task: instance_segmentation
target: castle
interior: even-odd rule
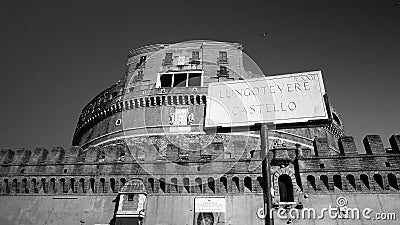
[[[170,44],[160,44],[143,47],[129,52],[125,72],[119,81],[99,94],[85,106],[79,118],[70,149],[3,149],[0,153],[0,224],[152,224],[157,225],[184,224],[265,224],[262,210],[266,191],[261,169],[260,138],[258,131],[224,132],[204,130],[205,108],[207,101],[207,87],[209,83],[255,78],[263,76],[245,54],[242,44],[199,40]],[[400,213],[399,179],[400,175],[400,135],[393,135],[389,138],[390,148],[385,148],[379,135],[366,135],[363,141],[366,154],[359,154],[353,138],[345,135],[343,124],[335,109],[330,108],[332,123],[327,126],[269,130],[272,208],[275,224],[380,224],[398,224],[396,214]],[[336,207],[337,218],[324,217],[309,219],[294,215],[296,210],[313,209],[314,213],[323,212],[325,207]],[[364,209],[371,209],[367,216]],[[354,209],[359,210],[358,219]]]

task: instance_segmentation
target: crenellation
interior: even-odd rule
[[[17,151],[16,149],[16,154],[14,160],[13,159],[13,164],[27,164],[31,155],[31,151],[30,150],[22,149],[18,149]]]
[[[57,164],[61,162],[64,157],[65,153],[65,150],[63,148],[59,147],[55,147],[49,152],[48,159],[48,163],[53,164]]]
[[[371,155],[374,154],[381,154],[385,153],[384,145],[383,144],[380,136],[378,135],[366,135],[364,139],[363,138],[363,143],[367,154]]]
[[[82,148],[74,146],[72,147],[66,151],[65,150],[65,154],[63,162],[66,163],[74,163],[78,162],[78,157],[81,153],[79,152],[83,151]]]
[[[31,156],[29,160],[29,164],[36,164],[41,163],[41,164],[46,162],[48,154],[49,153],[47,149],[43,148],[36,148]]]
[[[393,153],[398,154],[400,154],[400,135],[396,134],[394,134],[389,138],[389,142],[391,146]]]
[[[331,155],[329,145],[328,139],[326,138],[322,138],[316,137],[314,140],[314,147],[315,155],[318,156],[327,156]]]
[[[340,152],[343,156],[344,155],[358,154],[355,142],[353,137],[349,136],[343,136],[339,138],[339,143],[338,143]]]
[[[10,164],[13,160],[15,156],[15,152],[11,149],[2,149],[0,152],[0,164]]]

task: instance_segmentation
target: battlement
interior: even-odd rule
[[[317,194],[325,194],[328,192],[352,192],[385,193],[398,193],[400,181],[400,154],[399,150],[400,142],[400,135],[393,135],[389,138],[390,148],[385,149],[380,135],[366,135],[363,141],[365,152],[361,154],[357,149],[354,138],[349,136],[344,136],[339,139],[339,152],[334,152],[330,151],[324,138],[316,138],[314,141],[315,151],[315,155],[305,153],[299,159],[298,163],[300,176],[303,184],[303,189],[307,192]]]

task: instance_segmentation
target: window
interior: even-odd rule
[[[218,71],[217,72],[217,76],[220,77],[229,77],[229,70],[228,72],[227,67],[223,66],[220,66],[220,70]]]
[[[158,77],[156,85],[157,88],[172,87],[191,87],[202,86],[202,77],[203,73],[201,72],[192,72],[188,73],[167,73],[159,74]]]
[[[173,60],[172,55],[172,53],[166,53],[165,56],[165,58],[163,62],[163,65],[172,65]]]
[[[133,201],[134,194],[128,194],[128,201]]]
[[[291,177],[285,174],[283,174],[279,176],[278,181],[279,186],[280,202],[292,202],[294,201],[293,190],[292,180]]]
[[[200,64],[200,62],[199,51],[193,51],[192,54],[192,58],[190,60],[190,64]]]
[[[218,63],[226,63],[228,62],[227,53],[228,52],[222,51],[219,52]]]
[[[146,56],[141,56],[138,63],[136,64],[136,68],[134,69],[137,69],[144,66],[146,60]]]

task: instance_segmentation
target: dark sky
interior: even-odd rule
[[[158,43],[171,43],[194,39],[207,39],[242,43],[247,54],[251,56],[267,75],[322,70],[326,88],[331,104],[336,108],[344,123],[347,134],[356,137],[357,146],[361,148],[361,139],[367,134],[381,134],[385,145],[389,146],[387,139],[391,134],[400,132],[400,6],[393,7],[394,1],[375,0],[371,1],[331,1],[325,0],[303,1],[172,1],[88,1],[62,1],[2,0],[0,4],[0,126],[0,148],[70,147],[73,132],[81,110],[93,97],[122,77],[127,54],[130,50],[144,45]],[[265,38],[260,35],[264,32],[269,32]]]

